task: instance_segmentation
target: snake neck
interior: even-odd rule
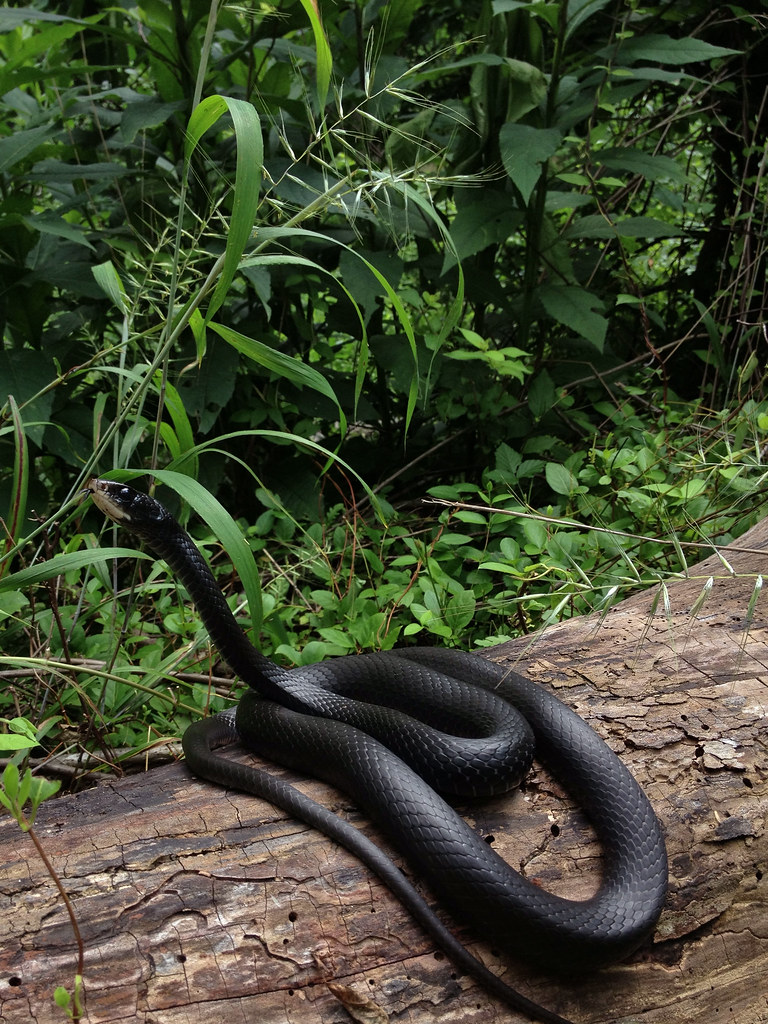
[[[187,533],[168,515],[164,522],[157,524],[151,535],[145,535],[143,539],[168,565],[171,570],[185,586],[201,617],[215,646],[233,671],[252,688],[266,697],[285,701],[285,692],[280,684],[288,678],[288,672],[268,659],[253,646],[232,613],[205,559]]]

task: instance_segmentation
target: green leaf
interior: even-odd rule
[[[31,770],[27,767],[20,779],[17,801],[19,808],[23,807],[30,795],[32,779]]]
[[[18,613],[29,604],[29,599],[25,595],[17,591],[0,594],[0,625],[6,618],[18,617]],[[6,560],[3,564],[2,569],[8,569],[11,560]]]
[[[415,209],[419,209],[427,224],[432,225],[449,251],[455,251],[451,235],[442,218],[431,203],[427,201],[423,195],[406,181],[388,176],[388,185],[394,191],[400,192],[407,208],[409,204]],[[464,305],[464,276],[460,261],[457,266],[458,276],[453,303],[448,307],[433,347],[433,360],[458,322],[462,314]],[[395,292],[390,296],[412,350],[416,372],[413,377],[405,421],[406,431],[410,424],[418,395],[418,355],[413,327],[402,303]],[[392,291],[387,284],[388,294]],[[427,377],[427,394],[429,382]]]
[[[4,94],[11,87],[9,79],[18,67],[30,67],[42,63],[47,63],[48,53],[58,53],[63,42],[82,32],[83,23],[71,19],[57,23],[39,26],[32,32],[16,33],[23,38],[19,45],[8,48],[3,55],[9,57],[4,63],[3,72],[0,78],[0,88]]]
[[[0,733],[0,750],[10,751],[11,750],[21,750],[33,748],[37,745],[37,739],[31,740],[28,737],[12,733]]]
[[[554,383],[548,371],[544,368],[536,376],[531,383],[528,390],[528,405],[535,418],[539,419],[553,408],[556,403],[556,395]]]
[[[378,280],[369,269],[371,265],[376,266],[380,273],[394,286],[401,280],[404,265],[402,259],[393,253],[362,249],[355,250],[345,249],[340,254],[338,267],[340,282],[348,293],[366,312],[367,317],[376,309],[385,293]]]
[[[253,631],[256,636],[261,628],[262,608],[260,580],[254,557],[241,531],[228,511],[210,492],[197,481],[181,472],[157,469],[153,473],[160,481],[173,489],[198,513],[225,548],[239,577],[247,597]]]
[[[245,336],[223,325],[211,322],[208,326],[241,353],[258,364],[301,387],[309,387],[331,400],[337,408],[342,424],[342,434],[346,428],[346,419],[338,399],[332,387],[321,373],[301,361],[269,347],[263,343]]]
[[[314,441],[308,438],[286,432],[266,429],[250,429],[225,434],[196,446],[194,453],[198,455],[209,449],[218,450],[219,446],[231,440],[239,440],[260,437],[271,439],[279,443],[290,443],[306,449],[328,462],[336,463],[347,473],[358,481],[381,520],[386,521],[383,505],[357,470],[333,452]],[[155,475],[161,478],[161,471],[155,471]]]
[[[0,718],[0,722],[9,726],[12,732],[27,738],[34,746],[38,741],[38,735],[35,726],[28,719],[21,717],[15,717],[11,719]]]
[[[34,165],[33,169],[28,172],[27,176],[30,180],[42,182],[47,185],[54,183],[71,183],[82,180],[98,182],[123,177],[133,173],[129,168],[117,163],[103,162],[72,164],[54,159],[44,159]]]
[[[120,123],[120,135],[128,142],[132,142],[139,132],[162,125],[171,119],[176,112],[184,108],[183,101],[163,102],[153,97],[140,97],[130,101],[123,112]]]
[[[399,322],[408,341],[414,364],[406,416],[406,430],[410,423],[418,395],[419,369],[416,338],[412,324],[401,298],[381,271],[358,251],[328,235],[302,228],[261,228],[258,234],[263,244],[272,239],[284,239],[306,238],[314,242],[321,240],[339,246],[353,255],[363,263],[380,284],[394,308]],[[443,322],[437,348],[455,324],[463,306],[463,276],[459,266],[459,285],[455,300]],[[358,313],[363,334],[363,349],[361,353],[355,387],[355,397],[356,403],[363,386],[367,352],[367,338],[365,334],[365,321],[355,301],[342,282],[338,282],[349,297]],[[270,261],[278,264],[292,262],[323,269],[316,264],[299,257],[255,255],[249,258],[246,265],[266,264]],[[409,201],[423,209],[423,200],[418,195],[408,192]],[[450,237],[441,221],[436,218],[440,230],[445,233],[446,244],[451,246]]]
[[[74,22],[81,25],[87,25],[87,23],[75,17],[50,13],[30,7],[9,8],[5,7],[0,10],[0,32],[7,32],[20,25],[29,22],[45,21],[54,22]]]
[[[33,776],[31,781],[29,797],[34,808],[37,808],[40,804],[56,794],[59,790],[61,786],[61,780],[49,780],[39,776]]]
[[[321,111],[325,107],[332,69],[332,56],[330,47],[322,25],[317,0],[300,0],[308,16],[313,32],[316,50],[317,86],[318,104]]]
[[[0,95],[29,84],[43,81],[49,85],[59,79],[66,79],[69,86],[77,75],[92,76],[101,71],[114,72],[114,65],[101,65],[85,63],[71,62],[64,65],[52,65],[42,62],[35,66],[27,65],[10,69],[8,63],[0,72]]]
[[[651,154],[638,149],[628,148],[609,148],[609,149],[595,151],[595,157],[608,168],[620,170],[627,170],[635,174],[639,174],[652,181],[664,179],[681,183],[687,181],[685,172],[675,159],[662,155]]]
[[[483,561],[478,565],[478,569],[485,571],[493,571],[500,572],[517,577],[524,575],[515,565],[496,561]]]
[[[525,9],[531,6],[530,0],[492,0],[492,14],[498,15],[520,9]]]
[[[54,134],[53,126],[42,125],[37,127],[15,131],[0,140],[0,172],[8,170],[38,148],[43,142]]]
[[[26,507],[28,495],[29,473],[29,456],[27,440],[23,422],[14,395],[8,395],[8,402],[10,410],[14,440],[14,460],[12,484],[9,507],[5,525],[6,540],[0,549],[3,553],[10,550],[19,538],[26,521]],[[0,564],[0,577],[2,577],[10,562],[4,559]]]
[[[565,182],[568,184],[576,185],[578,187],[589,187],[591,184],[589,177],[588,177],[582,173],[570,172],[561,172],[556,175],[556,178]],[[569,199],[571,198],[571,194],[567,194]]]
[[[15,802],[19,791],[19,771],[17,766],[13,763],[9,763],[4,770],[2,780],[2,786],[4,792],[10,800]]]
[[[563,232],[563,238],[596,238],[627,237],[646,238],[650,239],[682,236],[685,232],[676,226],[648,216],[628,217],[612,222],[602,215],[594,214],[575,219]]]
[[[338,627],[322,627],[318,629],[319,635],[329,642],[346,649],[354,646],[354,641],[346,631]]]
[[[99,286],[123,315],[127,314],[128,310],[127,295],[121,279],[111,260],[91,267],[94,278]]]
[[[192,452],[194,448],[194,432],[185,407],[178,390],[169,380],[165,382],[165,406],[171,418],[173,424],[174,448],[173,455],[175,459],[179,459],[186,454]],[[196,476],[197,464],[197,458],[193,455],[190,459],[185,461],[184,469],[186,475]]]
[[[567,9],[567,25],[565,37],[567,40],[576,32],[578,28],[597,12],[604,8],[608,4],[609,0],[570,0]]]
[[[58,986],[54,992],[54,1001],[57,1007],[64,1010],[68,1008],[71,1001],[71,996],[67,989],[63,986]]]
[[[545,472],[547,482],[553,491],[557,494],[569,497],[575,493],[581,493],[586,490],[578,481],[571,471],[564,465],[557,463],[546,463]]]
[[[468,590],[462,590],[461,592],[453,595],[446,606],[444,614],[445,620],[454,637],[459,636],[474,618],[476,607],[476,601],[473,593]]]
[[[601,302],[596,296],[584,289],[574,286],[548,285],[539,287],[538,295],[547,314],[588,340],[602,352],[607,331],[608,320],[594,310],[604,308]]]
[[[527,10],[533,15],[542,19],[553,31],[557,27],[560,3],[545,2],[541,0],[492,0],[492,10],[494,15],[512,12],[518,10]]]
[[[191,154],[203,135],[227,110],[233,122],[237,148],[235,181],[232,210],[223,263],[216,286],[208,307],[206,319],[210,319],[222,304],[236,272],[240,260],[253,231],[258,206],[263,160],[263,142],[258,114],[251,104],[236,98],[214,95],[201,101],[190,116],[185,144],[185,161],[188,167]]]
[[[508,175],[519,191],[526,206],[542,173],[543,165],[556,152],[562,137],[560,131],[554,128],[539,129],[523,124],[508,123],[502,126],[499,135],[499,146],[503,164]]]
[[[661,82],[670,83],[674,85],[678,85],[683,82],[693,82],[701,80],[680,70],[670,71],[661,68],[637,66],[632,68],[622,68],[622,70],[627,77],[640,81]]]
[[[23,218],[24,223],[31,230],[64,238],[94,250],[92,243],[88,240],[82,227],[68,222],[61,217],[50,213],[46,212]]]
[[[106,561],[112,558],[137,557],[149,557],[132,548],[114,547],[102,547],[74,552],[58,554],[52,558],[12,574],[0,581],[0,592],[22,590],[65,573],[78,570],[97,561]]]
[[[524,216],[522,211],[515,208],[512,194],[495,189],[486,189],[482,198],[461,203],[451,225],[451,236],[453,240],[455,251],[446,250],[442,270],[443,274],[458,262],[481,251],[491,245],[503,242],[513,234],[522,223]]]
[[[717,58],[738,55],[742,51],[717,46],[700,39],[688,37],[677,39],[661,34],[649,34],[635,37],[623,42],[619,50],[619,59],[625,64],[648,60],[659,63],[678,66],[688,63],[707,61]],[[599,51],[601,56],[611,56],[614,60],[616,56],[612,46],[609,54],[608,50]]]
[[[506,118],[507,122],[516,122],[532,110],[536,109],[546,99],[548,83],[548,78],[540,68],[533,64],[511,58],[507,58],[504,66],[513,85],[508,91]]]

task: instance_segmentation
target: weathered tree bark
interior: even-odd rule
[[[235,1024],[330,1024],[351,1019],[332,989],[344,996],[344,985],[382,1011],[376,1021],[508,1023],[524,1019],[486,995],[439,954],[388,892],[346,852],[262,801],[196,781],[180,763],[48,803],[40,811],[36,829],[74,904],[86,948],[87,1019],[93,1024]],[[605,615],[566,622],[491,652],[555,690],[601,733],[629,765],[655,805],[666,831],[671,875],[668,901],[654,941],[625,965],[566,982],[511,962],[466,936],[475,951],[525,994],[581,1024],[642,1021],[646,1024],[756,1024],[768,1020],[768,905],[766,814],[768,799],[766,740],[768,633],[764,596],[748,614],[757,573],[768,571],[768,521],[746,534],[726,555],[734,573],[713,557],[668,586],[668,605],[654,593],[637,594]],[[56,985],[71,986],[77,956],[67,914],[28,837],[7,819],[0,824],[0,1024],[44,1024],[65,1019],[51,999]],[[599,873],[599,851],[584,820],[539,768],[519,793],[471,809],[469,821],[515,865],[553,890],[578,898],[588,894]],[[300,786],[374,834],[336,792],[310,781]],[[711,591],[705,604],[696,603],[710,577]]]

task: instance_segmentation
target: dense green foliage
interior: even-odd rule
[[[283,0],[277,6],[82,0],[0,10],[0,274],[0,510],[6,510],[0,562],[1,653],[15,685],[0,699],[8,717],[27,714],[64,743],[134,747],[168,734],[219,699],[207,681],[204,636],[192,610],[158,566],[109,561],[98,545],[131,548],[129,535],[108,536],[95,510],[75,500],[88,476],[155,472],[168,505],[190,502],[208,524],[192,526],[239,609],[242,582],[255,635],[265,651],[290,663],[410,641],[482,645],[573,613],[604,607],[634,587],[658,583],[762,516],[768,409],[761,401],[766,297],[764,35],[746,9],[690,3],[661,6],[603,0],[487,0],[477,7],[431,0],[330,4]]]

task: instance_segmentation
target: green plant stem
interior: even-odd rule
[[[519,322],[519,341],[521,349],[528,349],[532,325],[537,318],[536,301],[536,292],[541,264],[541,246],[542,228],[549,185],[548,180],[549,161],[544,161],[534,194],[534,200],[526,207],[525,234],[526,238],[522,309]],[[552,67],[547,95],[545,121],[544,127],[550,127],[555,120],[568,16],[568,0],[561,0],[558,15],[558,25],[552,62]],[[540,333],[535,356],[535,367],[539,366],[544,354],[544,334]]]
[[[102,679],[106,682],[126,683],[126,675],[101,670],[88,663],[78,664],[75,660],[71,663],[63,662],[44,657],[36,658],[0,655],[0,665],[19,667],[27,671],[37,671],[46,670],[63,674],[69,683],[77,689],[80,696],[78,684],[70,677],[73,671],[85,673],[90,677]],[[130,686],[157,700],[163,701],[172,709],[193,715],[198,713],[196,708],[166,694],[152,686],[130,679]],[[136,666],[132,666],[132,671],[144,673],[144,670]]]
[[[457,510],[465,510],[506,516],[551,524],[566,528],[572,528],[661,545],[690,547],[703,549],[719,555],[717,546],[712,542],[669,540],[655,536],[634,533],[577,521],[569,518],[550,516],[540,513],[529,513],[513,509],[434,498],[424,499],[424,504],[432,504]],[[759,549],[739,546],[735,543],[729,543],[728,547],[730,551],[742,553],[761,554]]]
[[[219,9],[219,0],[211,0],[208,18],[191,106],[193,112],[200,102]],[[161,420],[165,401],[170,344],[160,344],[164,354],[161,366],[161,381],[158,397],[158,407],[150,465],[154,469],[158,463],[160,435],[159,425]],[[180,214],[177,221],[166,325],[172,322],[178,284],[178,268],[182,245],[183,218]],[[185,161],[181,183],[179,209],[184,210],[188,190],[189,164]]]
[[[82,978],[84,971],[84,946],[81,934],[73,906],[62,884],[60,877],[49,859],[32,826],[23,818],[25,829],[28,833],[44,865],[55,885],[63,901],[67,911],[76,941],[78,952],[78,957],[76,975]],[[81,1018],[81,1010],[77,990],[73,1003],[74,1007],[72,1017],[74,1024],[78,1024]]]

